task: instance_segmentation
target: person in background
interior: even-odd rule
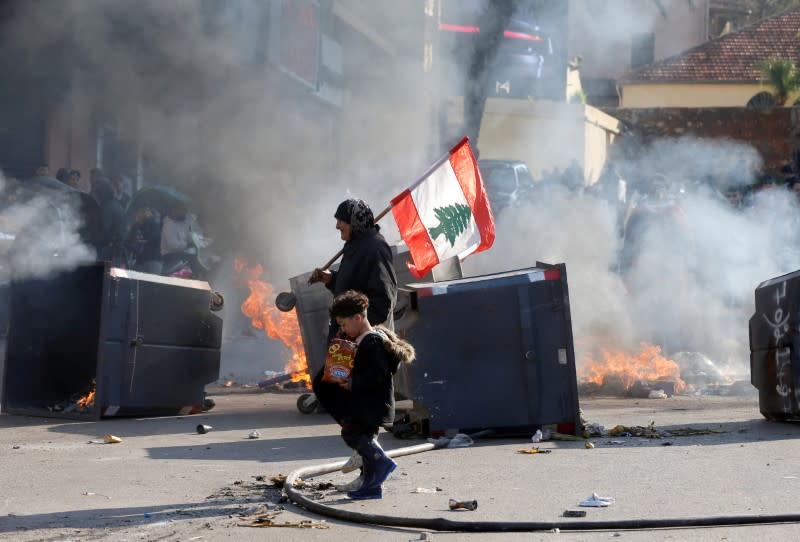
[[[67,185],[69,184],[69,178],[70,170],[67,168],[59,168],[56,174],[56,179],[63,183]]]
[[[382,499],[382,484],[396,468],[396,463],[386,455],[375,439],[382,424],[393,423],[395,411],[393,376],[401,364],[413,361],[415,354],[414,348],[383,326],[373,328],[368,319],[369,300],[365,294],[353,290],[349,290],[335,297],[330,308],[330,315],[337,323],[343,336],[357,344],[350,377],[343,385],[336,384],[343,392],[343,403],[340,412],[341,436],[345,443],[361,456],[363,468],[360,487],[346,494],[353,500]]]
[[[125,233],[125,223],[124,212],[118,201],[114,197],[114,192],[110,182],[104,178],[96,178],[93,184],[92,195],[99,204],[103,235],[100,247],[98,249],[98,260],[108,261],[117,264],[122,254],[123,244]]]
[[[161,228],[152,209],[143,207],[137,210],[135,219],[126,238],[125,248],[129,265],[136,271],[158,274],[161,272],[161,256],[160,252],[161,234]]]
[[[197,248],[194,242],[191,221],[186,205],[179,202],[174,204],[163,219],[160,240],[160,252],[162,259],[162,272],[168,272],[178,262],[185,261],[192,272],[192,276],[196,278],[202,276],[205,270],[198,260]]]
[[[126,191],[127,186],[129,183],[126,177],[122,175],[116,175],[112,177],[112,183],[115,193],[115,197],[119,202],[123,209],[126,209],[130,201],[130,195]]]
[[[79,190],[81,189],[81,174],[79,170],[75,169],[70,169],[68,177],[67,184],[72,187]]]

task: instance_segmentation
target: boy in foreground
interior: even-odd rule
[[[344,442],[362,457],[363,483],[359,489],[347,493],[348,497],[359,500],[381,498],[383,483],[395,469],[397,465],[374,440],[381,426],[393,423],[395,410],[393,376],[401,364],[411,362],[415,355],[413,347],[389,330],[381,326],[372,327],[367,318],[368,298],[360,292],[349,290],[337,296],[331,305],[330,314],[340,327],[340,333],[357,344],[351,375],[343,388],[349,391],[345,399],[348,403],[342,407],[341,434]]]

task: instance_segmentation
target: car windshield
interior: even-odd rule
[[[481,170],[485,186],[489,193],[510,194],[514,192],[516,188],[516,181],[513,168],[500,166],[502,167],[482,167]]]

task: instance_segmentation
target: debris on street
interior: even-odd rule
[[[108,444],[121,443],[122,439],[119,437],[109,434],[105,434],[103,438],[104,442],[104,443]]]
[[[197,433],[201,434],[205,434],[214,428],[212,426],[203,424],[197,424],[196,429]]]
[[[275,518],[282,513],[283,510],[271,509],[262,509],[258,511],[250,514],[242,514],[240,516],[244,523],[239,523],[238,526],[249,527],[285,527],[298,528],[321,529],[326,529],[330,528],[326,521],[312,520],[288,521],[276,522]]]
[[[455,510],[462,509],[472,511],[476,510],[478,506],[477,500],[459,501],[453,499],[449,499],[449,506],[450,510]]]
[[[248,436],[249,439],[256,439],[260,438],[260,434],[258,431],[254,430],[255,431],[250,432]]]
[[[547,449],[541,449],[538,447],[533,447],[529,449],[523,449],[517,450],[517,453],[522,454],[527,454],[531,455],[536,454],[549,454],[553,450]]]
[[[607,497],[600,497],[597,493],[593,493],[593,494],[580,502],[580,506],[589,507],[607,507],[614,503],[615,499]]]

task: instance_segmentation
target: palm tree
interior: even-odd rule
[[[784,106],[789,99],[791,95],[800,91],[800,75],[793,61],[785,59],[772,58],[761,63],[760,67],[763,77],[763,82],[770,86],[777,106]]]

